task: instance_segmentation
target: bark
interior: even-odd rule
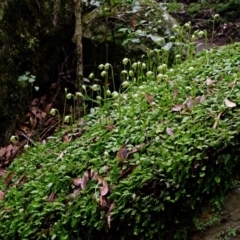
[[[75,21],[75,31],[74,38],[76,45],[76,57],[77,61],[76,68],[76,83],[75,81],[76,92],[79,92],[83,94],[82,90],[83,80],[83,67],[82,40],[82,7],[81,0],[73,0],[74,7]],[[81,97],[77,97],[76,102],[76,116],[79,117],[82,115],[83,111],[83,100]]]
[[[6,6],[7,6],[8,0],[0,0],[0,19],[1,21],[4,15],[4,11]]]
[[[53,2],[53,25],[55,26],[57,25],[59,13],[61,5],[61,1],[57,0],[52,0]]]

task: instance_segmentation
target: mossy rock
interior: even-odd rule
[[[192,219],[204,204],[209,204],[213,207],[220,208],[226,193],[233,185],[233,172],[239,161],[239,143],[240,123],[239,119],[240,85],[239,81],[240,71],[240,43],[199,53],[196,57],[168,70],[165,65],[158,66],[146,61],[147,69],[134,65],[132,72],[144,74],[131,82],[128,90],[113,99],[108,99],[103,107],[94,109],[78,126],[71,126],[72,131],[63,131],[50,138],[45,145],[39,144],[17,158],[9,168],[7,174],[2,178],[0,186],[1,193],[0,210],[0,238],[5,239],[172,239],[187,239]],[[61,141],[63,134],[65,141]]]

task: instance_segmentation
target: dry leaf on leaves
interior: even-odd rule
[[[74,189],[73,193],[69,194],[69,196],[73,199],[75,199],[79,194],[81,190],[78,188],[79,189]]]
[[[74,178],[72,179],[74,186],[79,187],[81,187],[81,189],[85,189],[89,180],[89,174],[87,170],[83,175],[83,177],[81,178]]]
[[[10,182],[14,174],[14,172],[12,172],[8,173],[8,174],[4,181],[6,185]]]
[[[111,212],[114,208],[115,207],[114,203],[112,203],[109,208],[107,213],[106,214],[107,219],[108,227],[111,228]]]
[[[122,172],[119,176],[118,179],[119,180],[126,177],[130,174],[136,169],[137,165],[133,165],[131,166],[127,169],[123,171]]]
[[[61,153],[56,155],[58,155],[57,160],[61,160],[63,158],[64,154],[63,150],[62,152],[59,152]]]
[[[0,168],[0,177],[4,176],[6,174],[6,170],[4,168]]]
[[[178,89],[175,87],[173,91],[173,98],[175,99],[178,95]]]
[[[20,184],[24,183],[26,181],[27,177],[28,176],[24,175],[20,177],[19,180],[13,185],[18,186]]]
[[[223,112],[219,113],[212,127],[214,129],[216,129],[217,126],[219,121],[222,114],[222,113]]]
[[[46,105],[43,111],[47,114],[49,114],[52,108],[52,105],[54,104],[50,103]]]
[[[0,199],[1,201],[4,197],[5,193],[2,191],[0,191]]]
[[[193,108],[194,104],[194,100],[191,98],[189,98],[186,104],[188,109],[189,109],[189,110]]]
[[[82,178],[81,187],[83,189],[85,189],[89,180],[89,175],[88,171],[86,171],[83,176]]]
[[[80,187],[82,183],[82,178],[73,178],[72,181],[73,181],[73,185],[77,187]]]
[[[201,103],[207,98],[203,95],[201,96],[199,96],[195,98],[196,102]]]
[[[64,143],[69,142],[71,141],[71,137],[68,136],[68,134],[64,134],[62,137],[62,142],[66,142]]]
[[[166,130],[167,134],[171,136],[174,134],[173,130],[171,128],[167,127]]]
[[[237,80],[235,79],[233,82],[228,85],[229,88],[233,88],[235,85]]]
[[[120,160],[121,163],[124,163],[125,159],[126,160],[128,153],[126,146],[125,145],[121,147],[117,153],[116,157]]]
[[[184,106],[183,104],[176,104],[172,107],[172,111],[178,112],[182,110]]]
[[[99,204],[102,210],[104,210],[104,211],[108,209],[109,206],[107,200],[105,196],[100,196],[99,199]]]
[[[149,104],[153,103],[154,102],[154,98],[151,94],[147,93],[146,94],[146,98]]]
[[[128,152],[127,156],[130,156],[128,155],[133,154],[139,151],[141,149],[137,147],[135,147],[130,151]]]
[[[101,196],[103,196],[107,195],[107,194],[109,190],[107,182],[104,180],[102,183],[102,187],[100,187],[100,192]]]
[[[0,158],[4,156],[6,152],[6,148],[4,147],[5,148],[1,148],[0,151]]]
[[[47,197],[46,201],[49,202],[54,202],[56,198],[55,199],[55,195],[54,192],[50,192],[52,193]]]
[[[225,105],[230,108],[236,107],[236,103],[235,103],[231,101],[226,98],[224,101]]]
[[[97,174],[99,174],[92,169],[90,169],[90,179],[97,179]]]
[[[100,187],[100,194],[101,196],[105,196],[108,192],[109,190],[108,185],[106,180],[104,180],[104,178],[98,175],[97,177],[98,183],[99,184],[103,185]]]
[[[10,144],[6,147],[6,153],[5,158],[7,161],[11,159],[13,158],[11,157],[14,157],[16,152],[18,149],[18,147],[14,145]]]
[[[207,78],[206,83],[207,86],[209,86],[213,84],[213,80],[212,82],[211,78]]]
[[[114,129],[114,125],[110,125],[112,124],[108,125],[107,124],[106,128],[108,131],[112,131]]]

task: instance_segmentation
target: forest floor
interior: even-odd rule
[[[225,204],[225,206],[219,217],[219,219],[215,223],[205,230],[201,232],[198,232],[192,235],[191,240],[239,240],[240,238],[240,189],[237,190],[237,191],[230,194],[229,195]],[[204,211],[201,217],[203,221],[209,221],[214,218],[209,213],[209,211]]]
[[[179,21],[180,25],[183,25],[188,22],[191,22],[192,29],[193,31],[198,30],[202,31],[206,30],[208,34],[209,46],[213,47],[232,43],[240,40],[240,9],[235,8],[235,6],[228,3],[211,4],[207,2],[206,4],[195,3],[187,4],[188,1],[182,1],[182,3],[173,3],[169,4],[168,10],[172,15],[175,18]]]

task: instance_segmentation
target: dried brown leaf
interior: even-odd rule
[[[6,169],[2,168],[0,168],[0,177],[3,177],[6,173]]]
[[[17,186],[25,182],[27,178],[27,177],[28,176],[24,175],[20,177],[18,181],[13,185],[16,186]]]
[[[41,118],[43,119],[48,115],[46,113],[42,111],[41,114]]]
[[[76,189],[74,189],[73,193],[69,194],[69,196],[73,199],[74,199],[79,195],[81,190],[78,188]]]
[[[6,153],[5,158],[7,161],[14,155],[18,148],[18,147],[11,144],[9,144],[6,148]]]
[[[123,171],[122,172],[119,176],[118,179],[119,180],[126,177],[130,174],[136,169],[137,165],[133,165],[131,166],[127,169]]]
[[[194,100],[191,98],[189,98],[186,104],[189,110],[193,108],[194,104]]]
[[[86,125],[85,124],[85,123],[84,119],[80,119],[80,121],[78,121],[77,125],[78,127]]]
[[[72,181],[73,181],[73,185],[77,187],[80,187],[82,183],[82,178],[73,178]]]
[[[62,141],[65,142],[70,142],[71,138],[67,135],[63,135],[62,137]]]
[[[215,113],[214,112],[210,110],[210,116],[213,118],[215,118]]]
[[[107,182],[104,180],[103,179],[102,186],[101,188],[100,186],[100,192],[101,196],[105,196],[108,192],[109,190]]]
[[[104,210],[104,211],[108,209],[109,207],[107,200],[105,196],[101,196],[100,194],[99,200],[99,204],[102,210]]]
[[[173,130],[171,128],[167,127],[166,130],[167,134],[171,136],[174,134]]]
[[[208,77],[206,81],[206,85],[209,86],[213,84],[213,80],[212,82],[211,78]]]
[[[50,103],[46,105],[43,111],[47,114],[49,114],[52,108],[52,103]]]
[[[236,107],[236,103],[235,103],[231,101],[226,98],[224,101],[225,105],[230,108]]]
[[[233,82],[228,85],[229,88],[233,88],[235,85],[237,80],[235,79]]]
[[[61,160],[63,158],[64,154],[63,150],[62,152],[59,153],[61,154],[58,154],[57,160]]]
[[[146,98],[149,104],[153,103],[154,102],[154,98],[151,94],[147,93],[146,94]]]
[[[83,176],[82,178],[81,187],[83,189],[85,189],[89,180],[89,175],[88,171],[86,171]]]
[[[104,180],[101,176],[97,175],[96,178],[97,176],[98,184],[102,184],[102,183]]]
[[[128,152],[127,157],[130,155],[142,150],[145,146],[145,143],[142,143],[136,146],[131,150]]]
[[[178,95],[178,89],[175,87],[173,91],[173,98],[175,99]]]
[[[42,112],[38,107],[32,107],[30,110],[33,115],[40,120],[42,120],[43,119]],[[45,114],[46,116],[46,113]]]
[[[217,117],[212,127],[214,129],[216,129],[217,126],[221,116],[223,112],[220,112]]]
[[[181,111],[183,109],[184,105],[182,104],[176,104],[172,107],[172,111],[177,112]]]
[[[92,169],[90,171],[89,178],[92,179],[97,179],[97,176],[99,174]]]
[[[4,156],[6,152],[6,148],[4,147],[5,148],[1,148],[0,151],[0,157],[3,157]]]
[[[107,213],[106,214],[107,219],[108,227],[111,228],[111,212],[114,208],[115,207],[114,203],[112,203],[109,208]]]
[[[1,201],[4,197],[5,193],[2,191],[0,191],[0,199]]]
[[[34,98],[31,103],[31,107],[36,107],[38,105],[39,99],[38,98]]]
[[[14,174],[14,172],[9,172],[7,176],[4,181],[6,185],[7,184],[11,181],[11,180]]]
[[[31,129],[35,129],[38,123],[37,119],[36,118],[32,118],[31,116],[30,121]],[[29,133],[31,131],[29,128]],[[26,132],[26,131],[25,130],[25,132]],[[30,133],[30,135],[31,135],[31,134]]]
[[[107,124],[106,128],[108,131],[112,131],[114,129],[114,125],[110,125],[112,124],[108,125]]]
[[[49,202],[54,202],[56,198],[55,197],[55,193],[54,192],[50,192],[52,193],[47,197],[46,201]]]
[[[53,117],[50,117],[46,119],[44,119],[44,121],[41,126],[44,127],[54,126],[52,125],[56,124],[57,120],[58,119],[54,116],[51,116]]]
[[[128,153],[126,146],[125,145],[121,147],[117,153],[116,157],[120,160],[121,163],[124,163],[125,159],[126,160]]]
[[[206,97],[204,95],[196,97],[195,101],[196,99],[196,102],[201,103],[204,101],[205,101]]]

